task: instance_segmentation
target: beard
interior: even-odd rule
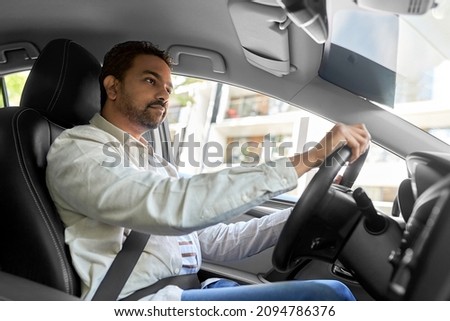
[[[143,106],[139,106],[134,103],[132,99],[126,95],[120,104],[122,113],[132,122],[147,130],[151,130],[156,129],[164,120],[166,115],[166,111],[162,115],[159,109],[155,110],[152,106],[164,106],[162,102],[158,100],[154,100]]]

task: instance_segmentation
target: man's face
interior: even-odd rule
[[[119,83],[119,89],[116,104],[120,110],[134,126],[138,126],[144,131],[157,128],[165,118],[167,113],[169,96],[173,89],[171,78],[171,72],[169,66],[161,58],[151,55],[138,55],[135,58],[130,69],[127,70],[123,78]]]

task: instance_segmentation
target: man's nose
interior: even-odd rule
[[[168,95],[167,98],[163,95],[161,95],[157,97],[157,99],[161,104],[162,105],[166,106],[168,102]]]
[[[167,88],[161,88],[158,92],[156,97],[157,99],[166,103],[169,99],[170,94],[169,93],[166,89]]]

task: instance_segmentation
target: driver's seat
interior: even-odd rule
[[[48,192],[45,181],[46,156],[52,141],[66,128],[87,123],[94,114],[100,110],[100,93],[98,79],[100,64],[96,58],[79,45],[69,40],[59,39],[50,42],[43,50],[32,69],[24,89],[20,107],[4,108],[0,110],[0,203],[2,227],[0,234],[0,270],[38,282],[76,296],[80,295],[80,281],[71,264],[69,253],[64,241],[64,228]]]

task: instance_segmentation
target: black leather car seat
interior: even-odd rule
[[[24,89],[20,106],[0,109],[0,211],[1,219],[0,244],[0,270],[38,282],[76,296],[80,294],[80,282],[71,264],[69,253],[64,241],[64,228],[48,192],[45,181],[46,156],[52,142],[64,129],[81,124],[86,124],[93,115],[100,110],[100,93],[98,79],[100,64],[95,57],[79,45],[69,40],[59,39],[50,42],[43,50],[32,69]]]

